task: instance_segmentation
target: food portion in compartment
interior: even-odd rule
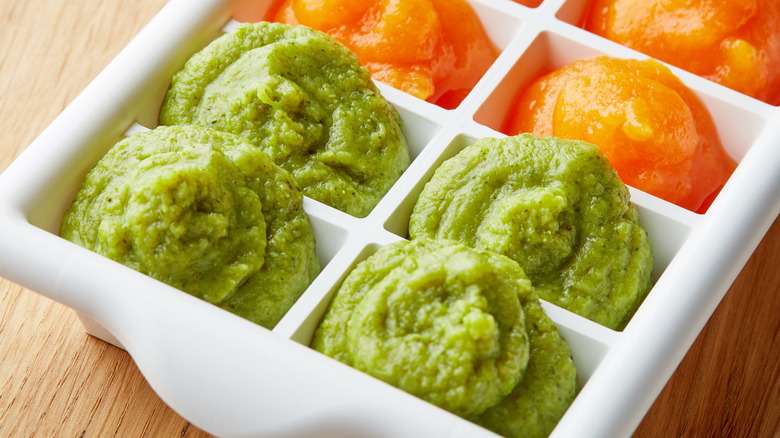
[[[312,345],[314,349],[456,414],[510,437],[539,437],[548,435],[572,401],[576,392],[576,372],[569,347],[542,308],[530,282],[516,262],[499,254],[472,248],[459,243],[419,239],[399,242],[383,247],[352,270],[336,294],[314,335]]]
[[[254,146],[234,135],[196,126],[162,127],[129,136],[116,143],[87,175],[71,206],[63,217],[59,236],[268,328],[277,323],[319,272],[314,237],[302,205],[303,195],[290,174],[272,163],[268,156]]]
[[[724,150],[709,112],[693,93],[665,66],[655,60],[634,60],[601,56],[572,63],[544,75],[520,89],[501,131],[509,135],[523,133],[583,140],[598,145],[626,184],[695,212],[704,213],[736,167],[736,163]]]
[[[720,0],[593,0],[587,13],[584,27],[590,31],[735,90],[774,105],[780,105],[780,2],[775,0],[724,1]]]
[[[188,60],[182,70],[175,74],[160,111],[160,124],[165,125],[198,124],[238,135],[267,153],[274,162],[292,174],[305,195],[357,217],[365,217],[386,193],[410,163],[409,149],[401,128],[402,120],[392,105],[385,100],[353,53],[340,43],[323,33],[306,28],[276,23],[263,22],[243,25],[215,40]]]
[[[612,329],[623,329],[650,289],[653,258],[651,246],[626,187],[596,145],[585,142],[524,134],[501,139],[485,138],[465,148],[455,156],[443,162],[423,189],[413,209],[409,223],[409,237],[452,240],[507,256],[520,264],[541,298]]]
[[[326,32],[353,50],[375,79],[419,98],[449,109],[457,107],[497,58],[499,51],[488,36],[477,14],[465,0],[406,0],[356,1],[348,2],[341,0],[316,1],[310,0],[276,0],[266,15],[266,20],[294,24],[302,24]]]

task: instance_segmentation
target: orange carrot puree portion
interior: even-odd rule
[[[585,26],[588,30],[703,77],[773,105],[780,105],[780,1],[776,0],[593,0]]]
[[[466,96],[498,56],[499,51],[488,37],[477,15],[468,3],[461,0],[276,0],[262,19],[269,21],[306,25],[327,33],[353,50],[375,79],[413,95],[448,109],[455,108]],[[244,0],[244,10],[236,15],[236,20],[251,18],[250,1]]]
[[[598,145],[626,184],[696,212],[704,213],[737,165],[723,149],[709,112],[694,95],[667,67],[656,61],[627,60],[603,56],[573,63],[543,76],[520,91],[502,130],[509,135],[526,132],[541,136],[553,135],[564,138],[584,140]]]

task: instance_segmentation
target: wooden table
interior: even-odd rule
[[[114,436],[192,437],[207,436],[167,407],[148,386],[127,353],[87,335],[69,309],[0,278],[0,436],[91,437]],[[696,436],[777,436],[780,429],[780,324],[780,221],[776,221],[636,433],[636,437]],[[162,6],[166,0],[72,0],[0,0],[0,171],[6,167],[98,73]]]

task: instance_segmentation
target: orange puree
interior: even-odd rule
[[[748,95],[774,105],[780,105],[780,0],[593,0],[585,28],[595,33]]]
[[[703,213],[737,165],[724,151],[709,113],[688,88],[661,63],[650,60],[644,61],[599,57],[573,63],[540,78],[520,91],[503,129],[508,136],[528,131],[539,136],[553,135],[564,138],[584,140],[598,145],[625,183],[693,211]]]
[[[449,109],[456,107],[466,96],[497,57],[499,51],[488,38],[478,17],[465,0],[333,0],[276,0],[264,18],[269,21],[306,25],[325,32],[343,43],[358,55],[359,59],[370,71],[373,78],[425,100]]]

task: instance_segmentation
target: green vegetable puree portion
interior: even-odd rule
[[[561,336],[555,323],[547,316],[535,294],[521,294],[520,299],[526,315],[526,330],[529,335],[531,355],[523,378],[508,396],[471,420],[501,435],[511,438],[543,438],[550,434],[575,398],[577,390],[577,372],[572,359],[569,345]]]
[[[635,207],[630,203],[628,190],[596,146],[584,142],[548,137],[542,138],[524,134],[501,139],[482,139],[443,163],[423,189],[410,218],[409,233],[412,238],[450,239],[507,256],[518,262],[531,280],[540,297],[613,329],[623,329],[651,287],[652,251],[646,232],[642,227]]]
[[[87,175],[71,206],[64,215],[60,233],[62,237],[264,326],[273,327],[318,273],[319,266],[314,249],[314,238],[302,206],[302,194],[290,175],[271,162],[265,154],[234,135],[195,126],[159,128],[127,137],[114,145]]]
[[[406,140],[401,130],[401,120],[394,108],[382,97],[366,70],[351,51],[325,34],[302,26],[297,27],[276,23],[246,23],[215,40],[186,63],[183,69],[174,76],[160,113],[160,123],[165,125],[198,124],[239,135],[268,154],[274,162],[292,174],[307,196],[358,217],[366,216],[409,165],[410,159]]]
[[[483,424],[492,428],[492,418],[508,414],[500,410],[509,397],[522,407],[508,415],[526,418],[523,423],[549,432],[571,402],[576,388],[576,374],[568,345],[560,338],[554,325],[544,313],[530,283],[517,263],[506,257],[453,242],[420,239],[400,242],[383,247],[352,270],[338,291],[313,337],[312,348],[452,412],[469,419],[480,419],[490,411]],[[547,367],[555,367],[555,373],[545,373]]]

